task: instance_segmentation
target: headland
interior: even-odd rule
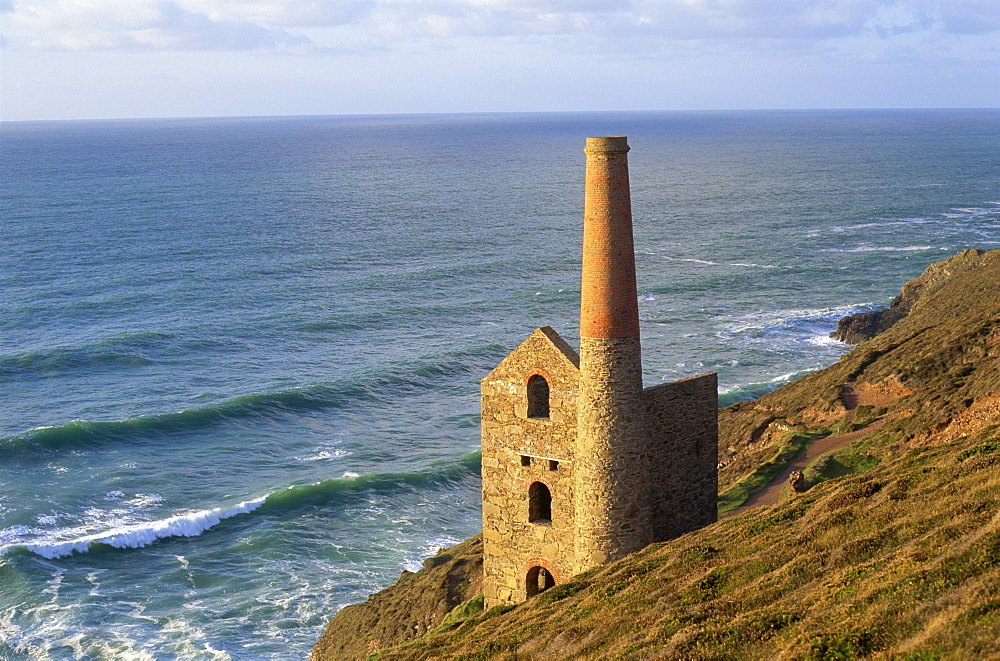
[[[439,554],[364,604],[347,607],[334,617],[313,653],[313,659],[355,659],[378,653],[379,659],[476,658],[717,658],[786,656],[807,659],[905,655],[909,658],[989,658],[1000,650],[1000,446],[1000,251],[968,250],[934,265],[902,289],[907,311],[892,326],[862,342],[835,364],[756,399],[729,406],[719,411],[719,512],[734,511],[774,482],[800,457],[832,438],[841,440],[805,464],[799,484],[780,487],[776,502],[747,509],[671,541],[654,544],[613,563],[591,569],[519,605],[482,609],[480,540],[478,536]]]

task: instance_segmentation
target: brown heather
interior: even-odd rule
[[[357,619],[351,607],[336,616],[314,653],[315,658],[362,658],[375,649],[366,645],[381,629],[412,630],[413,635],[380,638],[382,645],[403,644],[377,654],[378,659],[998,659],[1000,654],[1000,251],[966,251],[952,258],[972,268],[928,282],[907,317],[882,334],[856,347],[836,364],[755,400],[720,410],[720,509],[732,510],[766,485],[813,442],[842,439],[805,469],[805,492],[785,490],[777,504],[740,511],[714,524],[581,574],[519,605],[482,610],[475,598],[454,610],[448,619],[405,607],[415,599],[414,590],[431,591],[444,604],[447,580],[428,580],[435,569],[425,569],[371,598],[382,607],[378,621]],[[359,641],[356,651],[329,647],[331,636]],[[928,273],[948,271],[939,262]],[[435,625],[438,629],[405,643]]]

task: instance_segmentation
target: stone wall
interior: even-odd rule
[[[715,522],[717,517],[717,498],[718,430],[717,377],[716,373],[708,373],[645,389],[643,393],[645,422],[649,434],[651,475],[651,497],[652,541],[664,541]]]
[[[485,607],[522,602],[527,597],[526,578],[533,567],[543,567],[558,584],[573,574],[574,544],[573,473],[577,420],[578,356],[551,328],[537,330],[482,380],[482,445],[484,568]],[[539,373],[549,384],[549,417],[528,418],[528,380]],[[529,490],[534,482],[544,483],[551,496],[551,520],[529,522]]]
[[[580,572],[618,558],[648,545],[650,517],[648,491],[647,438],[642,413],[642,376],[639,338],[603,339],[583,337],[581,341],[581,358],[575,493],[577,530],[576,571]]]
[[[670,539],[715,521],[717,481],[717,380],[714,372],[642,390],[639,338],[582,339],[582,359],[550,328],[540,328],[529,337],[482,381],[482,443],[484,575],[485,606],[519,603],[529,596],[527,578],[534,567],[543,567],[556,585],[584,570],[621,557],[652,542]],[[548,417],[529,417],[529,381],[540,374],[549,385]],[[551,497],[550,519],[531,521],[530,494],[533,483],[542,483]]]

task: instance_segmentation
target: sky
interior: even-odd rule
[[[0,120],[172,117],[700,109],[1000,107],[1000,0],[0,0]]]

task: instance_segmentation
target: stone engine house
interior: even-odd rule
[[[482,451],[485,607],[517,603],[588,569],[619,558],[654,542],[667,540],[716,521],[717,475],[717,377],[713,372],[643,389],[626,137],[587,138],[580,338],[579,355],[549,326],[537,329],[482,380]]]

